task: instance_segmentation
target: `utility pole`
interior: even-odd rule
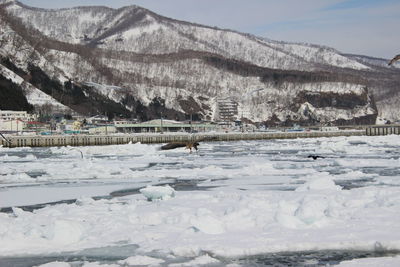
[[[0,135],[8,144],[12,144],[11,143],[0,131]]]
[[[194,132],[193,131],[193,127],[192,122],[193,120],[192,119],[193,111],[191,111],[190,118],[190,133]]]
[[[161,111],[161,119],[160,120],[161,128],[160,129],[162,135],[163,133],[163,114]]]
[[[107,127],[108,123],[108,119],[107,112],[105,112],[105,114],[107,118],[107,120],[105,126],[105,135],[108,135],[108,131]]]

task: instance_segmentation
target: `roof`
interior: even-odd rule
[[[35,125],[44,125],[46,124],[41,122],[35,121],[28,121],[25,123]]]
[[[160,125],[161,123],[161,119],[154,119],[156,120],[145,121],[147,122],[142,122],[142,124],[149,124]],[[171,120],[166,120],[164,119],[162,120],[163,124],[176,124],[181,125],[182,123],[182,122]]]
[[[198,128],[215,128],[216,126],[217,125],[207,124],[182,124],[184,123],[178,124],[164,123],[164,120],[162,126],[164,128],[191,128],[189,127]],[[142,123],[138,124],[131,124],[115,125],[115,127],[120,128],[157,128],[161,127],[161,123],[155,124],[145,123]]]
[[[93,116],[89,118],[86,119],[104,119],[108,120],[108,117],[107,117],[103,115],[97,115]]]

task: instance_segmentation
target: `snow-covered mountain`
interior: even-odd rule
[[[175,53],[185,50],[204,51],[218,54],[225,57],[245,61],[263,67],[282,69],[310,70],[315,68],[314,64],[326,64],[339,67],[358,69],[368,69],[368,67],[354,60],[341,55],[333,49],[321,46],[281,43],[267,40],[246,34],[178,21],[160,16],[146,9],[136,6],[130,6],[118,9],[114,9],[103,7],[79,7],[68,9],[51,10],[32,8],[14,1],[6,10],[12,15],[21,18],[24,23],[30,25],[48,37],[60,41],[77,44],[84,44],[117,51],[126,51],[149,54],[162,54]]]
[[[141,7],[133,6],[116,9],[101,7],[79,7],[67,9],[51,10],[28,7],[16,1],[2,0],[0,23],[0,55],[3,59],[1,74],[13,72],[32,88],[39,90],[58,102],[58,108],[69,108],[82,113],[108,112],[147,119],[157,117],[162,113],[172,119],[184,119],[187,114],[195,114],[202,119],[217,119],[221,109],[219,103],[221,99],[227,99],[238,106],[235,117],[246,117],[247,120],[280,124],[307,123],[373,123],[377,114],[374,97],[378,104],[388,99],[399,99],[398,69],[375,65],[361,57],[345,55],[331,48],[314,45],[277,42],[242,33],[179,21],[161,16]],[[27,94],[28,101],[35,105],[40,104]]]

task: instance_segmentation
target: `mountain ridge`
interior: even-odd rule
[[[213,28],[208,26],[176,20],[162,16],[143,8],[136,6],[130,6],[117,9],[108,9],[112,12],[124,13],[135,11],[132,17],[132,13],[122,21],[122,25],[117,21],[108,21],[102,20],[101,24],[108,23],[110,24],[103,27],[97,27],[90,23],[86,25],[75,18],[64,21],[48,24],[50,17],[43,17],[44,15],[57,14],[62,18],[65,12],[78,11],[91,11],[94,9],[86,8],[76,8],[53,10],[40,9],[41,14],[32,14],[29,16],[24,11],[25,20],[33,24],[35,28],[45,34],[46,36],[71,43],[81,43],[85,36],[98,42],[105,42],[101,45],[107,49],[131,51],[131,52],[160,54],[165,53],[188,49],[198,50],[221,53],[227,50],[226,47],[221,47],[220,42],[220,38],[224,39],[224,34],[233,35],[229,38],[247,38],[252,41],[251,45],[258,49],[264,48],[265,52],[264,59],[256,63],[261,66],[276,68],[285,68],[285,66],[279,66],[278,64],[268,65],[268,57],[272,55],[281,58],[296,56],[291,63],[297,65],[302,69],[306,69],[307,62],[292,51],[288,52],[283,50],[279,47],[270,47],[275,43],[268,43],[263,39],[253,35],[240,33],[236,31]],[[153,28],[148,29],[148,33],[153,33],[155,30],[164,29],[165,33],[159,40],[155,40],[154,43],[146,44],[133,50],[131,44],[135,39],[137,42],[137,36],[128,36],[135,35],[133,24],[137,18],[134,16],[136,13],[148,15],[150,15],[154,21],[150,21]],[[246,50],[243,44],[232,51],[223,55],[250,62],[255,62],[254,55],[241,55],[241,48]],[[62,31],[54,26],[64,27],[66,23],[71,23],[71,20],[79,22],[80,32],[72,33],[71,31],[78,26],[70,27],[70,32]],[[220,35],[215,38],[202,38],[204,29],[208,29],[216,31]],[[154,49],[154,47],[163,47],[156,44],[165,39],[173,43],[175,47],[164,45],[164,47],[171,47],[166,50]],[[356,62],[348,62],[346,66],[348,67],[367,68]],[[110,31],[115,33],[129,35],[127,36],[117,37],[111,40],[109,37]],[[133,38],[132,40],[127,40],[128,45],[122,45],[124,37]],[[90,18],[90,14],[86,13],[80,14],[80,17]],[[18,10],[12,9],[13,15],[18,16]],[[103,36],[105,27],[108,34]],[[119,44],[115,44],[115,40],[121,40]],[[254,50],[249,49],[247,53],[253,53]],[[55,32],[59,32],[57,36],[53,36]],[[173,39],[180,39],[174,43]],[[87,29],[87,27],[95,27],[92,29]],[[346,59],[340,58],[340,60],[347,61]],[[110,14],[105,14],[105,16],[110,16]],[[117,16],[121,14],[115,14],[113,16]],[[229,51],[233,49],[228,47]],[[339,54],[334,57],[340,57]],[[299,61],[305,61],[300,64]],[[117,27],[124,27],[121,29]]]

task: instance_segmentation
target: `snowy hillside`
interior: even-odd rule
[[[26,76],[25,82],[49,95],[62,104],[82,113],[97,112],[147,119],[159,117],[162,111],[169,119],[185,119],[186,114],[195,114],[197,118],[218,120],[218,103],[222,98],[237,103],[238,109],[234,115],[235,119],[243,117],[250,121],[290,125],[295,122],[305,124],[334,123],[374,123],[377,112],[373,94],[378,96],[377,107],[389,97],[400,97],[395,80],[398,76],[395,68],[378,68],[359,57],[347,56],[335,50],[324,46],[278,42],[228,30],[224,30],[175,20],[161,16],[137,6],[114,9],[103,7],[83,7],[55,10],[32,8],[15,1],[3,1],[0,19],[0,57],[13,63],[8,68],[19,68]],[[379,112],[396,116],[391,107],[384,106]]]

